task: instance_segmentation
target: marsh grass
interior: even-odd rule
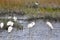
[[[23,13],[24,11],[25,15],[27,15],[31,17],[39,17],[40,18],[41,17],[46,18],[44,17],[48,17],[52,19],[54,18],[55,20],[55,18],[60,20],[60,8],[56,8],[48,7],[43,8],[45,7],[32,8],[33,7],[30,8],[25,6],[20,8],[14,9],[12,9],[9,11],[18,10],[20,11],[21,9]],[[6,12],[5,14],[3,10],[2,12],[4,13],[0,13],[3,15],[7,14],[11,14],[10,13],[6,11]],[[13,13],[12,12],[12,14],[13,14]]]
[[[23,0],[25,1],[21,0],[14,0],[10,1],[10,0],[9,1],[5,0],[1,0],[3,1],[0,1],[0,9],[4,9],[4,11],[3,12],[6,10],[11,10],[9,9],[14,10],[21,10],[26,13],[25,14],[25,15],[34,16],[34,17],[41,16],[39,17],[43,16],[41,17],[46,17],[47,15],[53,18],[58,18],[56,17],[60,18],[60,8],[56,7],[58,8],[50,7],[49,5],[45,7],[41,7],[39,4],[38,8],[33,8],[32,5],[33,4],[37,1],[35,0],[30,0],[32,1],[28,0]],[[46,4],[44,3],[49,4],[49,2],[53,1],[54,2],[53,0],[49,0],[47,3],[47,0],[46,1],[44,0],[45,1],[40,0],[38,1],[40,5],[41,3],[43,6],[43,3]],[[8,11],[7,13],[0,13],[4,15],[5,14],[9,14]],[[55,1],[57,4],[56,0]],[[59,1],[58,0],[58,2],[59,2]],[[30,7],[27,7],[28,6]],[[59,12],[59,13],[58,14],[58,12]],[[12,12],[12,14],[13,14],[13,13]]]

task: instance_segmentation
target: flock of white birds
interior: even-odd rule
[[[8,29],[9,34],[13,29],[14,22],[10,21],[8,21],[7,23]],[[34,27],[35,23],[36,22],[32,22],[28,24],[27,27],[30,28]],[[52,24],[48,21],[46,23],[50,29],[54,29]],[[0,24],[0,25],[1,30],[4,26],[4,23],[2,21]],[[17,22],[17,17],[14,16],[13,18],[15,22],[16,20]],[[8,19],[12,18],[12,17],[8,17]]]
[[[8,28],[8,32],[11,32],[13,29],[14,22],[10,21],[8,21],[7,24]],[[34,27],[35,23],[36,22],[32,22],[28,24],[27,27],[30,28]],[[48,21],[46,23],[50,29],[54,29],[52,24]],[[14,18],[12,19],[15,21],[17,21],[17,17],[14,16],[14,17],[9,16],[8,19]],[[0,28],[2,29],[4,27],[4,23],[2,22],[0,22]],[[38,5],[37,1],[35,4]]]
[[[7,24],[8,28],[8,32],[11,32],[13,29],[14,22],[10,21],[8,21]],[[2,29],[4,27],[4,23],[2,22],[0,22],[0,28]],[[15,21],[17,21],[17,17],[14,16],[13,19]],[[8,19],[11,19],[13,17],[9,16]]]

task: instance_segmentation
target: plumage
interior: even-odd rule
[[[46,24],[52,29],[53,29],[53,25],[49,22],[47,20]]]
[[[13,29],[13,27],[11,26],[8,27],[8,32],[10,33]]]
[[[32,28],[35,24],[35,22],[32,22],[26,26],[28,26],[28,28]]]
[[[2,21],[0,24],[0,28],[3,28],[4,24]]]
[[[7,26],[13,26],[15,24],[11,21],[8,21],[7,24]]]

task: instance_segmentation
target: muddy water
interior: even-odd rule
[[[51,31],[49,27],[48,26],[47,24],[46,26],[46,21],[40,20],[41,19],[37,20],[32,20],[36,22],[36,25],[33,27],[29,29],[28,30],[27,25],[31,22],[33,21],[20,20],[18,20],[21,25],[23,25],[23,30],[16,30],[16,29],[15,27],[11,33],[9,33],[5,30],[3,30],[1,31],[0,29],[0,40],[60,40],[60,23],[58,22],[52,22],[52,23],[54,27],[55,28]]]

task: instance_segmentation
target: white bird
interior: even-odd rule
[[[39,5],[36,1],[35,4],[35,5]]]
[[[4,24],[2,21],[0,24],[0,28],[3,28]]]
[[[13,19],[15,21],[17,21],[17,17],[14,16]]]
[[[13,27],[11,26],[8,27],[8,32],[10,33],[13,29]]]
[[[7,24],[7,26],[13,26],[14,24],[14,22],[10,21],[8,21]]]
[[[35,24],[35,22],[32,22],[26,26],[29,28],[32,28]]]
[[[54,29],[52,24],[48,21],[45,23],[52,29]]]

